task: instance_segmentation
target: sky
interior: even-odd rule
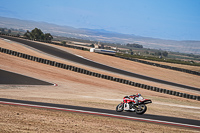
[[[177,40],[200,40],[200,0],[0,0],[0,16],[5,17],[15,18],[25,20],[29,20],[46,22],[66,26],[71,26],[77,28],[102,29],[115,32],[127,34],[133,34],[139,36],[158,38],[164,39]]]

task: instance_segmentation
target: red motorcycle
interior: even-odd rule
[[[118,112],[122,112],[123,110],[128,111],[136,112],[136,114],[144,114],[146,112],[147,108],[146,104],[152,103],[153,102],[149,99],[145,99],[141,96],[137,97],[134,96],[136,95],[132,95],[130,96],[126,96],[123,98],[123,102],[121,102],[118,106],[117,104],[116,111]]]

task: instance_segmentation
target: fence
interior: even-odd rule
[[[64,69],[72,71],[79,73],[85,74],[91,76],[108,80],[115,82],[116,82],[132,86],[142,88],[147,90],[154,91],[161,93],[172,95],[189,99],[197,100],[200,101],[200,96],[192,95],[175,91],[164,89],[156,87],[143,84],[135,82],[128,80],[115,77],[98,73],[87,70],[77,67],[65,64],[50,60],[37,57],[22,53],[14,51],[0,47],[0,52],[14,56],[15,56],[29,60],[48,65]]]
[[[200,72],[190,70],[176,67],[168,66],[169,65],[164,65],[156,63],[146,61],[138,59],[132,58],[123,57],[119,56],[115,56],[115,57],[124,59],[137,62],[145,64],[154,66],[159,67],[166,68],[164,69],[169,69],[173,70],[187,73],[200,76]],[[34,41],[38,41],[42,42],[49,43],[56,45],[67,47],[76,49],[89,51],[89,49],[82,47],[78,46],[74,46],[60,43],[52,42],[50,42],[46,41],[48,42],[38,40],[34,40]],[[13,35],[0,33],[0,35],[3,35],[22,38],[24,37],[15,36]]]

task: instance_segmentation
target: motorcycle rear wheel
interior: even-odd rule
[[[121,104],[117,105],[116,110],[118,112],[122,112],[124,109],[123,103],[119,103]]]
[[[136,114],[140,114],[141,115],[145,113],[147,109],[147,106],[145,104],[141,104],[137,106],[135,112],[136,110]]]

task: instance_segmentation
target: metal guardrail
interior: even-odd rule
[[[60,68],[72,71],[79,73],[85,74],[91,76],[108,80],[115,82],[121,83],[124,84],[141,88],[152,91],[155,91],[161,93],[172,95],[184,98],[196,100],[200,101],[200,96],[193,95],[185,93],[175,91],[171,90],[164,89],[139,83],[128,80],[115,77],[98,73],[94,72],[88,70],[73,66],[65,64],[50,60],[37,57],[11,50],[0,47],[0,52],[3,53],[18,57],[44,64]]]
[[[145,64],[154,66],[163,68],[168,69],[169,69],[173,70],[187,73],[200,76],[200,72],[190,70],[176,67],[168,66],[169,65],[164,65],[156,63],[151,62],[138,59],[132,58],[123,57],[119,56],[115,56],[115,57],[124,59],[137,62]],[[83,47],[75,46],[64,44],[52,42],[48,42],[47,40],[47,42],[38,40],[33,40],[36,41],[43,42],[52,44],[66,47],[77,49],[81,50],[85,50],[89,51],[89,49]],[[4,35],[9,36],[22,38],[21,37],[7,34],[0,33],[0,35]],[[25,39],[27,38],[23,38],[24,39]]]
[[[168,69],[169,69],[173,70],[187,73],[200,76],[200,72],[190,70],[176,67],[168,66],[169,65],[164,65],[156,63],[146,61],[138,59],[124,57],[118,56],[114,56],[116,57],[128,60],[137,62],[145,64],[154,66],[163,68]]]

